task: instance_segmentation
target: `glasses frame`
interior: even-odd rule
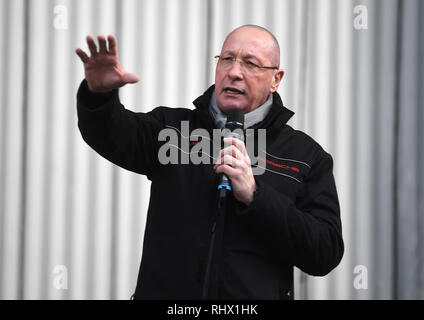
[[[249,63],[253,65],[253,66],[259,69],[273,70],[277,70],[280,69],[276,66],[261,66],[256,64],[252,62]],[[217,59],[218,63],[221,61],[221,57],[220,55],[216,55],[215,57],[214,55],[214,59]],[[244,61],[240,59],[235,58],[231,58],[233,62],[233,63],[238,60],[240,60],[243,64],[244,62]]]

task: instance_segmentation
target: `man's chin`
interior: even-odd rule
[[[237,105],[228,105],[230,106],[225,106],[219,109],[225,113],[228,113],[230,110],[235,109],[240,109],[244,111],[245,108],[241,106]]]
[[[219,107],[224,113],[228,113],[229,110],[236,109],[240,109],[245,110],[246,108],[246,106],[241,103],[234,102],[226,103],[219,104],[219,102],[217,102]]]

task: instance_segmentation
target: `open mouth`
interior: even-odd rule
[[[224,87],[224,92],[232,94],[239,94],[241,95],[245,93],[245,92],[239,89],[232,87],[226,87],[225,89]]]

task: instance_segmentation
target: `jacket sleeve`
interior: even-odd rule
[[[339,203],[334,178],[332,172],[333,164],[332,157],[322,150],[323,154],[312,168],[305,181],[300,196],[294,201],[285,195],[279,192],[269,185],[259,176],[255,177],[258,189],[250,206],[240,205],[236,213],[256,229],[276,251],[284,259],[308,274],[316,276],[324,276],[339,264],[343,255],[344,247],[342,236]]]
[[[110,93],[94,93],[89,90],[85,79],[81,84],[77,94],[77,103],[78,125],[83,138],[86,143],[102,156],[115,164],[128,170],[147,175],[150,179],[158,164],[157,156],[158,146],[158,133],[163,126],[158,115],[153,112],[145,113],[136,113],[126,109],[124,107],[119,100],[118,90],[114,90]]]

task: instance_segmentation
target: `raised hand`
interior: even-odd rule
[[[129,83],[135,83],[139,81],[138,76],[125,71],[119,61],[116,38],[110,34],[107,39],[109,43],[109,51],[107,48],[107,42],[104,36],[98,36],[99,48],[97,52],[97,47],[92,36],[87,36],[87,42],[91,55],[90,57],[82,50],[78,47],[75,51],[84,64],[85,74],[89,89],[94,92],[108,92],[116,88],[119,88]]]

